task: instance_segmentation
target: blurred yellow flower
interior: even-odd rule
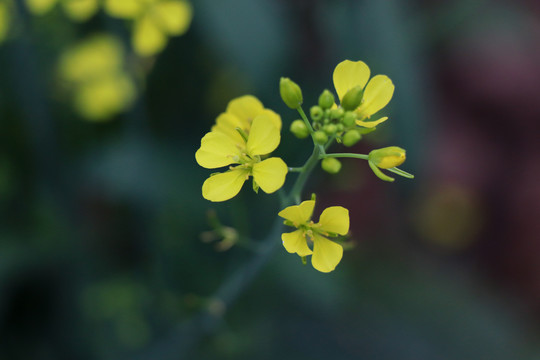
[[[133,46],[136,52],[142,56],[151,56],[157,54],[165,48],[168,40],[168,36],[179,36],[186,32],[190,25],[193,11],[191,4],[184,0],[105,0],[104,6],[107,13],[111,16],[125,19],[134,20],[132,39]]]
[[[216,120],[216,124],[212,128],[212,132],[219,132],[224,134],[231,138],[235,142],[239,143],[243,142],[243,138],[235,128],[239,128],[247,134],[249,135],[253,121],[258,115],[265,114],[280,132],[282,124],[280,116],[272,110],[264,108],[262,103],[255,97],[250,95],[246,95],[234,99],[230,101],[225,112],[219,115]]]
[[[98,35],[66,51],[61,57],[59,67],[60,77],[69,84],[73,91],[74,104],[77,111],[85,118],[96,121],[103,121],[127,109],[134,101],[136,90],[132,78],[123,70],[124,62],[124,53],[120,41],[108,35]]]
[[[210,169],[220,168],[226,166],[230,166],[228,171],[210,176],[203,184],[202,193],[205,199],[215,202],[220,202],[230,199],[239,193],[244,183],[249,177],[253,175],[254,189],[260,188],[267,193],[273,193],[283,186],[288,169],[282,158],[273,157],[262,161],[261,156],[268,154],[276,149],[280,141],[280,131],[266,112],[256,116],[251,124],[249,135],[244,133],[245,139],[241,136],[242,141],[237,141],[224,133],[212,130],[201,139],[201,146],[195,154],[196,160],[200,166]]]
[[[58,3],[60,3],[68,17],[73,20],[80,22],[88,20],[91,17],[99,10],[99,4],[98,0],[25,0],[28,10],[35,15],[43,15],[49,11]]]
[[[10,4],[9,4],[3,0],[0,0],[0,44],[6,39],[8,32],[10,24],[11,19],[10,18],[10,10],[9,8]]]
[[[395,88],[391,80],[385,75],[376,75],[370,79],[370,69],[364,62],[360,61],[352,62],[354,61],[346,60],[337,65],[333,74],[333,82],[340,101],[342,101],[346,93],[350,90],[358,86],[363,89],[363,98],[362,102],[355,111],[358,116],[357,125],[368,128],[371,128],[387,120],[386,116],[373,121],[365,121],[386,106],[391,100]]]
[[[298,229],[290,233],[283,233],[282,238],[283,244],[286,250],[290,253],[295,253],[302,257],[312,255],[312,266],[319,271],[327,273],[333,271],[342,259],[343,251],[343,247],[339,244],[328,239],[328,237],[335,237],[339,235],[346,235],[349,230],[349,210],[340,206],[333,206],[325,209],[320,216],[318,223],[314,223],[311,219],[315,204],[314,200],[301,202],[301,205],[289,206],[277,214],[286,220],[286,224],[297,228]],[[308,245],[308,239],[313,245],[313,251]]]

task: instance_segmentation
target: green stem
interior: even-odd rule
[[[290,172],[302,172],[304,168],[305,167],[289,167],[288,170]]]
[[[313,136],[314,131],[306,115],[301,106],[296,109],[299,113],[308,129],[311,135]]]
[[[306,182],[314,168],[318,162],[321,155],[321,150],[320,146],[314,146],[313,153],[302,168],[303,169],[297,179],[289,195],[289,199],[296,203],[296,204],[300,203],[301,193]]]
[[[335,153],[331,154],[323,154],[319,156],[320,159],[332,157],[339,158],[355,158],[359,159],[368,160],[368,155],[363,154],[345,153]]]

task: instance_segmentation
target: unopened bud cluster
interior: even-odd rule
[[[319,97],[318,105],[311,107],[310,112],[310,116],[313,124],[314,134],[314,140],[319,144],[324,145],[330,137],[335,137],[337,141],[342,143],[346,146],[354,146],[362,137],[361,129],[356,126],[357,114],[353,111],[349,111],[344,109],[355,109],[361,101],[362,91],[356,91],[356,88],[347,93],[353,94],[349,97],[345,97],[344,101],[349,98],[352,105],[336,107],[334,96],[329,90],[324,90]]]

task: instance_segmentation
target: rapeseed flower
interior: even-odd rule
[[[346,235],[349,230],[349,210],[340,206],[333,206],[325,209],[320,216],[318,223],[314,223],[311,219],[315,204],[314,200],[301,202],[301,205],[289,206],[277,214],[286,220],[286,224],[297,228],[298,229],[290,233],[283,233],[282,238],[283,244],[286,250],[290,253],[295,253],[302,257],[312,255],[312,266],[319,271],[327,273],[333,271],[342,258],[343,252],[343,247],[339,244],[328,239],[330,237],[336,237],[339,235]],[[313,244],[313,250],[309,247],[308,242]]]
[[[404,163],[406,159],[406,151],[400,147],[393,146],[370,151],[368,157],[368,164],[377,177],[385,181],[391,182],[395,179],[383,173],[380,169],[386,169],[399,175],[410,178],[414,178],[414,176],[397,168],[396,167]]]
[[[370,79],[370,69],[364,62],[360,61],[352,62],[354,61],[346,60],[337,65],[333,74],[333,80],[336,91],[341,102],[348,91],[357,87],[363,90],[363,96],[361,104],[355,110],[358,117],[356,121],[357,125],[368,128],[372,128],[387,120],[386,116],[373,121],[366,121],[388,104],[392,97],[395,88],[391,80],[385,75],[376,75]]]
[[[196,160],[200,166],[210,169],[220,168],[226,166],[230,166],[228,171],[210,176],[204,183],[202,187],[202,194],[205,199],[215,202],[226,201],[237,195],[248,178],[253,175],[253,187],[255,191],[260,187],[265,193],[273,193],[283,186],[288,168],[282,159],[274,157],[263,160],[261,157],[270,153],[276,149],[280,141],[280,131],[266,111],[255,117],[249,127],[249,135],[239,128],[240,140],[219,131],[211,131],[202,138],[200,147],[195,154]]]
[[[253,121],[258,115],[265,114],[280,132],[282,125],[280,116],[273,111],[269,109],[264,108],[263,104],[255,97],[251,95],[245,95],[231,100],[228,105],[225,112],[219,115],[216,120],[216,124],[212,128],[212,132],[219,132],[224,134],[231,138],[235,143],[241,143],[244,141],[241,135],[236,129],[238,128],[249,135]]]
[[[190,25],[193,11],[190,3],[184,0],[106,0],[104,6],[107,13],[111,16],[134,21],[132,39],[132,43],[135,50],[140,56],[151,56],[160,52],[165,48],[169,36],[178,36],[186,32]]]
[[[43,15],[49,11],[58,3],[60,3],[64,11],[70,19],[80,22],[85,21],[94,15],[98,11],[99,7],[98,0],[25,0],[28,10],[35,15]]]
[[[87,119],[95,121],[103,121],[127,109],[133,103],[136,93],[135,85],[132,79],[124,70],[124,50],[120,41],[113,37],[106,35],[97,35],[67,50],[60,59],[59,70],[60,75],[72,91],[75,108],[81,115]]]

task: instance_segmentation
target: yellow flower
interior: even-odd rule
[[[302,257],[312,255],[312,264],[315,269],[322,272],[332,272],[341,260],[343,253],[343,249],[341,245],[327,238],[339,235],[346,235],[349,230],[349,210],[340,206],[333,206],[326,209],[322,212],[318,223],[314,223],[311,219],[315,203],[314,199],[300,203],[300,205],[290,206],[281,211],[278,215],[286,220],[286,223],[298,229],[290,233],[283,233],[282,238],[283,244],[286,250],[290,253],[295,253]],[[313,245],[313,251],[308,245],[308,239]]]
[[[340,101],[342,101],[346,93],[350,90],[358,86],[363,89],[363,99],[361,104],[355,111],[358,116],[357,125],[368,128],[372,128],[381,123],[387,120],[387,117],[383,117],[377,120],[371,121],[365,121],[387,105],[393,96],[394,86],[391,80],[385,75],[376,75],[370,79],[370,69],[364,62],[360,61],[354,62],[349,60],[345,60],[337,65],[333,74],[333,82]]]
[[[243,139],[239,132],[235,128],[239,128],[249,135],[253,119],[262,114],[266,114],[279,131],[281,130],[282,123],[279,115],[269,109],[265,109],[263,105],[256,97],[250,95],[246,95],[234,99],[230,101],[225,112],[219,115],[216,120],[216,124],[212,128],[212,132],[219,132],[224,134],[231,138],[235,143],[242,143]]]
[[[10,24],[11,17],[10,10],[11,4],[7,3],[3,1],[0,1],[0,44],[6,39],[8,32]]]
[[[370,151],[368,158],[368,163],[374,174],[382,180],[390,182],[393,182],[395,179],[383,173],[380,169],[386,169],[401,176],[413,179],[413,175],[397,168],[397,166],[403,164],[406,158],[406,151],[400,147],[392,146]]]
[[[131,77],[123,70],[124,62],[124,54],[121,42],[113,37],[105,35],[97,35],[67,50],[61,57],[59,67],[60,76],[72,90],[76,110],[85,118],[95,121],[103,121],[127,109],[133,103],[136,93],[135,85]]]
[[[168,40],[168,36],[177,36],[186,32],[190,25],[193,11],[190,3],[184,0],[105,0],[105,11],[111,16],[126,19],[134,20],[134,27],[132,37],[132,41],[135,51],[142,56],[151,56],[157,54],[165,48]]]
[[[83,22],[93,16],[98,11],[99,7],[98,0],[25,0],[27,7],[32,14],[39,15],[43,15],[52,9],[56,3],[60,3],[62,6],[68,17],[75,21]]]
[[[260,188],[267,193],[273,193],[283,186],[288,169],[282,159],[275,157],[262,160],[260,156],[268,154],[276,149],[280,141],[280,131],[267,113],[262,113],[254,118],[250,126],[250,131],[246,141],[241,136],[241,141],[236,141],[229,136],[219,131],[211,131],[202,138],[200,147],[195,155],[197,161],[200,166],[211,169],[220,168],[226,166],[231,166],[228,171],[210,176],[204,183],[202,189],[202,194],[205,199],[215,202],[221,202],[232,198],[238,193],[249,176],[253,176],[254,189]]]
[[[378,168],[387,169],[402,165],[406,158],[406,151],[400,147],[394,146],[379,149],[373,150],[369,153],[368,161],[373,162]]]

